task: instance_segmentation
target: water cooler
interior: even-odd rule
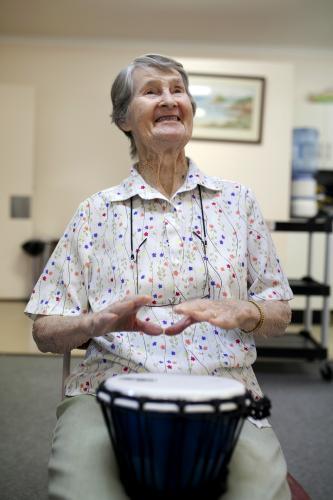
[[[313,128],[294,128],[293,133],[292,175],[291,196],[291,217],[297,217],[310,218],[316,216],[318,211],[317,196],[317,182],[316,177],[318,165],[319,137],[319,133],[317,129]]]

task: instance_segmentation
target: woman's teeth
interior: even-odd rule
[[[177,121],[180,119],[176,116],[161,116],[163,117],[159,117],[156,121],[156,122],[165,121]]]

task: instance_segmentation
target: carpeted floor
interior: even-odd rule
[[[329,500],[333,498],[333,476],[332,472],[333,460],[333,383],[323,381],[319,375],[319,363],[295,363],[297,364],[271,362],[270,364],[258,363],[256,372],[262,388],[272,401],[272,415],[271,422],[280,441],[287,460],[289,472],[301,483],[313,500]]]
[[[0,355],[0,485],[0,500],[43,500],[47,498],[47,463],[51,442],[51,436],[55,421],[55,408],[60,398],[61,357]],[[273,407],[271,420],[282,445],[287,459],[289,470],[308,492],[313,500],[328,500],[333,498],[333,384],[322,381],[319,374],[317,363],[279,363],[275,361],[268,363],[258,363],[256,371],[265,394],[270,397]]]

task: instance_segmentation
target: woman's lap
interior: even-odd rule
[[[53,443],[49,466],[49,497],[53,500],[111,500],[128,500],[118,479],[117,468],[106,426],[99,406],[93,396],[83,395],[68,398],[59,405],[57,413],[58,421],[54,433]],[[222,500],[287,500],[291,499],[286,480],[286,464],[275,434],[270,428],[259,429],[246,420],[231,461],[227,493]]]

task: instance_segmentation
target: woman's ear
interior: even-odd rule
[[[126,117],[119,123],[119,127],[122,131],[126,132],[130,132],[131,130],[131,128],[128,117]]]

